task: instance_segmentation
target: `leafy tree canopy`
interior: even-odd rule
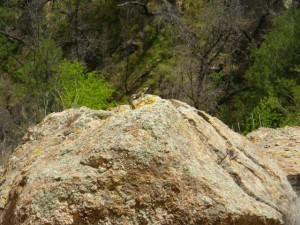
[[[70,62],[65,60],[60,63],[57,75],[53,80],[53,85],[60,104],[65,109],[73,107],[86,106],[90,108],[97,109],[104,109],[113,106],[113,103],[109,101],[112,97],[114,90],[108,83],[104,81],[102,73],[96,71],[88,72],[86,67],[81,63],[77,61]]]

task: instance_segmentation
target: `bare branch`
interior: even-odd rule
[[[6,32],[2,30],[0,30],[0,34],[2,34],[6,36],[7,38],[18,41],[23,44],[29,47],[30,49],[30,50],[34,51],[34,48],[29,44],[20,38]]]
[[[138,5],[144,7],[146,7],[146,4],[142,3],[138,1],[130,1],[120,4],[118,4],[118,7],[126,6],[127,5],[131,5],[129,4],[134,5]]]
[[[137,1],[128,1],[121,4],[116,5],[119,7],[121,7],[129,5],[136,5],[142,7],[144,9],[145,13],[148,16],[152,16],[157,14],[155,13],[149,12],[147,5],[148,1],[147,1],[144,3]]]

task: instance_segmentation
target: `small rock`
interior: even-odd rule
[[[55,176],[53,179],[57,181],[61,181],[61,176]]]
[[[91,187],[91,191],[97,191],[98,190],[97,185],[92,185]]]
[[[127,200],[126,205],[127,205],[131,207],[135,206],[136,204],[136,203],[135,199],[132,199],[128,201]]]
[[[101,174],[102,173],[106,172],[108,169],[104,167],[100,166],[99,165],[98,170]]]

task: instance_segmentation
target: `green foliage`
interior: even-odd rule
[[[58,73],[54,80],[53,80],[56,93],[58,97],[60,105],[65,109],[73,107],[86,106],[90,108],[96,109],[100,109],[107,108],[113,106],[113,103],[109,102],[114,91],[108,83],[104,81],[103,76],[100,72],[95,71],[91,72],[88,72],[86,67],[81,63],[77,61],[70,62],[65,60],[59,65]]]
[[[277,81],[277,87],[276,85],[278,96],[279,101],[283,103],[282,112],[283,110],[284,117],[283,117],[280,125],[299,125],[300,123],[300,81],[295,79],[279,78],[275,81]],[[300,73],[298,73],[298,76],[300,76]]]
[[[246,119],[246,125],[245,123],[244,133],[247,133],[259,127],[268,127],[275,128],[279,126],[280,124],[281,119],[282,115],[280,111],[281,111],[281,106],[277,99],[273,97],[266,97],[261,100]]]
[[[206,9],[205,6],[207,3],[207,1],[203,0],[197,0],[199,1],[191,0],[187,0],[182,3],[184,3],[184,7],[187,13],[184,14],[187,23],[191,24],[197,28],[201,28],[205,27],[205,23],[203,20],[203,15]]]
[[[300,125],[300,100],[299,96],[300,90],[300,78],[299,74],[300,52],[300,45],[299,38],[300,28],[299,24],[300,20],[300,10],[288,11],[277,17],[274,21],[273,28],[265,37],[264,42],[258,47],[252,47],[251,54],[253,62],[246,74],[246,85],[250,86],[251,90],[243,96],[239,97],[245,100],[243,102],[248,110],[242,111],[242,107],[238,108],[236,114],[243,118],[242,125],[244,132],[246,133],[260,126],[271,127],[277,127],[287,125]]]
[[[6,1],[6,3],[7,4],[1,3],[2,4],[0,8],[0,27],[2,27],[6,25],[11,24],[14,22],[15,17],[19,12],[20,11],[16,10],[16,0],[12,0],[10,1]]]
[[[291,64],[295,58],[295,47],[294,45],[296,36],[294,32],[295,28],[296,18],[299,13],[287,12],[277,18],[274,22],[273,28],[265,37],[264,41],[259,48],[253,48],[251,51],[251,55],[253,60],[253,64],[247,72],[246,77],[250,83],[258,88],[264,89],[265,92],[273,91],[274,86],[274,82],[278,76],[291,76],[292,74],[290,70]]]
[[[13,76],[16,81],[23,83],[29,88],[35,88],[39,85],[47,84],[47,82],[56,72],[58,68],[59,63],[62,59],[62,51],[56,44],[52,39],[44,39],[41,43],[39,48],[26,54],[26,58],[22,64],[16,71]]]
[[[216,83],[218,83],[222,82],[222,78],[224,78],[225,74],[222,72],[216,72],[209,74],[209,77]]]
[[[143,35],[141,40],[141,34],[132,34],[134,38],[134,44],[136,45],[136,49],[127,55],[125,48],[119,48],[117,52],[114,55],[113,70],[108,71],[111,73],[110,81],[114,83],[118,88],[120,95],[129,95],[135,92],[141,87],[149,86],[152,93],[158,93],[157,86],[158,82],[162,82],[162,80],[169,80],[174,73],[174,60],[172,57],[172,46],[173,40],[171,34],[168,33],[167,27],[163,26],[159,32],[157,27],[152,24],[150,24],[142,28]],[[126,97],[121,100],[125,101]]]
[[[59,63],[62,59],[62,55],[63,55],[61,48],[58,47],[54,40],[50,39],[45,39],[41,42],[40,46],[35,53],[34,58],[35,56],[35,63],[34,61],[35,67],[35,74],[40,77],[38,78],[43,80],[46,81],[55,74],[58,68]]]

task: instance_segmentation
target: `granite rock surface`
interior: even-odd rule
[[[187,225],[191,224],[254,225],[299,225],[297,198],[285,175],[274,162],[264,155],[262,149],[244,137],[232,131],[219,120],[176,100],[164,100],[154,95],[147,95],[137,105],[136,110],[131,110],[129,106],[120,106],[109,111],[99,111],[86,108],[72,109],[49,115],[38,125],[30,129],[24,140],[24,144],[17,148],[0,175],[0,225],[17,225],[82,225],[86,224],[99,225],[121,224],[128,225],[157,224]]]
[[[265,152],[268,156],[272,158],[286,174],[288,179],[299,196],[300,196],[300,127],[288,127],[275,129],[267,128],[259,128],[258,130],[254,131],[247,135],[249,139]]]

